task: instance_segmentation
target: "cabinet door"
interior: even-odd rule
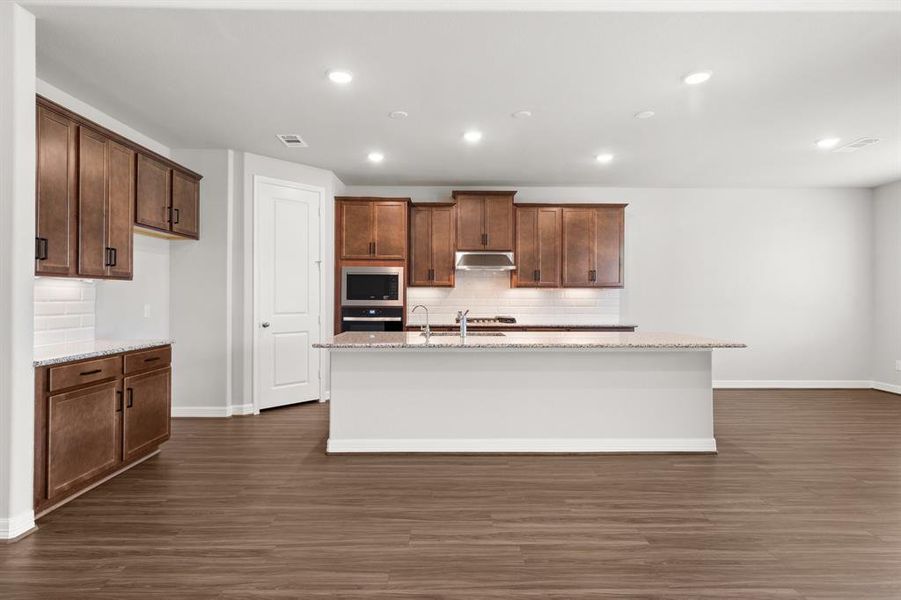
[[[190,175],[173,170],[172,175],[172,219],[171,228],[173,232],[194,238],[199,238],[199,181]]]
[[[149,452],[170,437],[170,380],[171,368],[162,369],[124,379],[125,397],[123,436],[123,459],[127,461]]]
[[[374,258],[403,260],[406,256],[406,241],[407,235],[406,218],[407,204],[403,202],[373,202],[373,250]]]
[[[484,250],[501,251],[507,252],[513,250],[513,196],[488,196],[484,198],[485,208],[485,215],[484,224],[485,241]]]
[[[133,272],[133,235],[135,184],[135,151],[114,142],[108,141],[108,204],[107,237],[106,245],[110,248],[107,272],[108,276],[123,279],[131,279]]]
[[[513,275],[513,287],[537,287],[539,279],[539,264],[538,207],[517,207],[515,211],[516,226],[515,247],[514,255],[516,262],[516,270]]]
[[[484,227],[485,205],[483,196],[456,195],[456,207],[457,221],[456,225],[457,251],[476,251],[485,249],[485,234]]]
[[[37,109],[36,133],[37,155],[36,199],[36,258],[35,273],[39,275],[76,275],[76,180],[76,160],[77,126],[72,120],[40,106]]]
[[[562,212],[560,208],[548,207],[516,207],[516,242],[515,257],[518,265],[513,279],[514,287],[560,287],[561,280]]]
[[[455,211],[453,206],[431,207],[431,266],[432,270],[430,286],[452,287],[455,285],[455,271],[454,267],[455,253]]]
[[[170,168],[164,164],[142,154],[138,154],[137,163],[136,208],[136,224],[166,231],[170,230],[170,190],[171,183]]]
[[[596,241],[594,265],[595,272],[593,284],[597,287],[623,287],[623,257],[624,209],[620,207],[596,207]]]
[[[562,235],[562,209],[550,207],[540,207],[537,212],[538,264],[538,284],[543,287],[559,287],[561,283],[561,257]]]
[[[431,284],[432,258],[432,234],[431,230],[432,220],[432,208],[414,206],[411,210],[411,239],[409,269],[410,273],[409,284],[413,286],[427,286]]]
[[[119,409],[119,389],[117,380],[69,392],[50,396],[48,405],[46,470],[47,474],[47,497],[52,498],[116,468],[121,459],[120,450],[121,419]]]
[[[107,233],[108,160],[109,142],[106,137],[88,128],[82,126],[79,130],[78,159],[78,275],[90,277],[102,277],[106,275],[109,262],[106,239]]]
[[[373,244],[373,211],[371,202],[342,201],[340,205],[339,222],[341,229],[341,259],[364,259],[371,258],[374,253]]]
[[[564,287],[593,287],[592,274],[594,269],[595,253],[597,239],[595,222],[597,213],[594,208],[563,208],[562,213],[563,245],[562,274]]]

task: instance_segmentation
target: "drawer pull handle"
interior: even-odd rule
[[[128,397],[127,400],[126,408],[132,408],[134,403],[134,392],[133,388],[127,388]]]
[[[122,412],[123,410],[123,396],[122,391],[118,390],[116,392],[117,401],[117,405],[116,412]]]
[[[152,362],[160,360],[160,357],[156,356],[158,357],[145,358],[144,361],[145,362]]]
[[[96,374],[102,372],[102,369],[96,369],[92,370],[83,372],[80,373],[80,376],[87,376]]]

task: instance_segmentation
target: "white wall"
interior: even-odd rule
[[[901,360],[901,181],[876,188],[874,192],[873,236],[874,254],[873,343],[872,363],[873,367],[872,379],[880,389],[901,394],[901,371],[896,370],[896,362]]]
[[[96,321],[96,333],[98,338],[126,339],[164,339],[170,337],[170,241],[142,233],[136,227],[134,238],[133,280],[97,280]]]
[[[177,341],[173,359],[173,414],[193,416],[227,416],[236,411],[231,407],[231,363],[232,231],[233,207],[235,202],[233,181],[234,153],[229,150],[184,150],[174,149],[172,159],[204,176],[200,190],[200,241],[182,240],[171,242],[171,274],[170,303],[171,333]]]
[[[234,344],[233,383],[234,403],[241,405],[252,402],[252,345],[254,323],[252,317],[253,283],[252,261],[253,233],[253,179],[256,175],[321,187],[325,190],[325,203],[323,207],[322,264],[323,275],[322,336],[326,337],[333,334],[334,244],[334,196],[344,194],[344,184],[330,171],[248,153],[238,153],[236,157],[236,189],[243,190],[235,214],[234,242],[236,249],[234,255],[235,295],[233,304]],[[324,389],[328,389],[329,356],[327,352],[321,352],[321,365]]]
[[[745,342],[750,348],[714,352],[714,377],[722,385],[849,385],[869,387],[871,324],[868,312],[872,301],[872,192],[865,189],[669,189],[556,187],[520,187],[513,185],[494,189],[517,189],[516,202],[569,202],[630,203],[626,210],[625,288],[622,293],[622,322],[635,323],[644,331],[676,331]],[[403,196],[418,201],[446,201],[450,196],[450,187],[347,186],[348,195]]]
[[[35,196],[35,20],[33,15],[16,4],[0,2],[0,540],[19,537],[34,527],[33,508],[34,402],[33,345],[33,302],[35,214],[33,200]]]

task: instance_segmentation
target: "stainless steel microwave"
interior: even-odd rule
[[[403,283],[404,271],[403,267],[354,266],[342,268],[342,306],[403,306]]]

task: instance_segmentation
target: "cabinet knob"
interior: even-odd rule
[[[270,322],[266,321],[267,322],[262,322],[261,325],[264,328],[269,328],[270,326]]]

